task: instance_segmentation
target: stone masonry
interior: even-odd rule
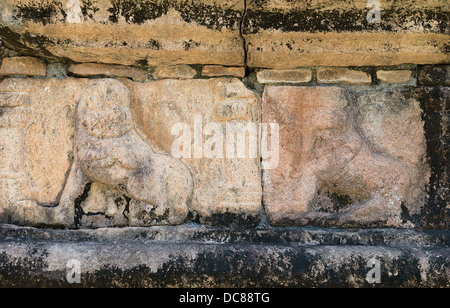
[[[449,7],[447,1],[405,1],[171,0],[3,0],[0,4],[0,286],[27,286],[27,277],[37,276],[48,286],[64,286],[52,277],[61,273],[66,256],[61,249],[69,250],[78,245],[89,269],[84,286],[137,286],[205,286],[209,280],[212,286],[349,286],[367,286],[360,274],[352,275],[349,259],[362,268],[371,248],[386,260],[387,271],[401,267],[400,259],[415,260],[410,271],[421,271],[419,281],[408,273],[396,280],[389,276],[391,286],[449,287],[449,235],[450,225],[448,135],[450,91]],[[24,262],[27,249],[46,256],[31,255],[43,265],[42,276]],[[165,279],[164,267],[176,263],[188,271],[173,273],[173,281]],[[241,260],[246,279],[239,281],[231,275]],[[118,247],[130,255],[131,264],[125,264],[113,252]],[[113,267],[140,277],[134,282],[114,271],[101,270]],[[94,259],[93,244],[100,246],[110,258]],[[155,250],[143,252],[143,235],[151,237]],[[16,280],[7,277],[8,264],[19,264]],[[216,258],[222,262],[215,271],[202,270]],[[324,246],[349,258],[334,259]],[[204,282],[189,274],[188,270],[204,274]],[[284,271],[261,270],[275,263]],[[180,243],[191,243],[193,247],[178,249]],[[55,260],[54,271],[49,270],[50,259]],[[142,258],[157,258],[153,265]],[[320,272],[321,261],[329,271]],[[44,252],[35,247],[41,240]]]

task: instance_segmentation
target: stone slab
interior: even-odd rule
[[[0,84],[0,149],[1,154],[0,167],[0,221],[29,225],[40,225],[48,218],[51,211],[49,206],[54,206],[58,201],[73,159],[73,145],[75,110],[81,91],[86,84],[86,80],[69,78],[63,80],[51,79],[32,79],[14,78],[3,80]]]
[[[317,72],[317,79],[319,83],[330,84],[343,84],[358,85],[371,84],[372,80],[371,76],[367,73],[360,71],[353,70],[346,68],[333,67],[331,68],[319,68]]]
[[[293,69],[291,70],[264,70],[257,72],[257,78],[258,82],[264,84],[274,84],[281,83],[294,84],[307,83],[312,80],[312,69]]]
[[[245,58],[242,39],[239,30],[244,10],[244,2],[240,0],[182,0],[122,1],[100,0],[95,1],[67,0],[53,0],[44,2],[29,0],[5,0],[0,3],[0,37],[8,46],[25,53],[44,57],[69,59],[75,62],[94,62],[138,66],[151,66],[185,64],[198,64],[243,65]]]
[[[448,269],[449,264],[448,231],[407,232],[399,230],[354,231],[348,230],[250,230],[206,229],[202,227],[179,227],[177,231],[172,228],[145,228],[116,230],[70,231],[40,230],[7,226],[0,226],[0,287],[150,287],[232,287],[236,288],[313,287],[412,287],[423,288],[436,287],[449,288]],[[367,279],[370,270],[369,261],[374,259],[380,262],[381,284],[369,283]],[[67,278],[72,273],[74,261],[80,266],[80,283],[69,283]],[[440,244],[429,241],[430,236],[448,241]],[[90,236],[89,240],[79,236],[81,232]],[[389,238],[397,238],[396,243],[389,243]],[[255,238],[259,239],[259,244],[255,245]],[[291,238],[287,239],[285,234],[290,234]],[[367,243],[364,238],[371,239]]]
[[[449,202],[450,198],[449,187],[449,144],[450,140],[448,131],[449,125],[450,103],[450,87],[418,87],[415,94],[416,98],[420,102],[424,112],[423,116],[427,142],[427,154],[431,169],[431,175],[429,187],[429,197],[427,205],[424,209],[422,214],[426,228],[433,228],[450,229],[450,209]]]
[[[28,76],[34,76],[45,77],[47,73],[47,64],[39,59],[32,57],[13,57],[9,58],[3,58],[2,63],[0,70],[0,75],[7,76],[15,75]]]
[[[350,227],[412,227],[421,222],[411,217],[420,213],[425,204],[427,187],[431,172],[426,161],[426,143],[420,104],[411,90],[396,90],[361,93],[353,93],[338,87],[316,87],[266,86],[263,103],[263,123],[280,123],[280,164],[276,169],[263,171],[263,202],[270,222],[277,225],[304,225]]]
[[[412,71],[408,70],[395,70],[391,71],[383,70],[379,70],[381,71],[377,71],[377,76],[378,80],[389,83],[406,83],[410,81],[412,76]]]
[[[95,63],[85,63],[81,64],[76,64],[70,65],[68,71],[74,75],[80,77],[120,77],[129,78],[135,81],[147,81],[148,77],[147,71],[138,68],[115,65],[107,65]]]
[[[242,82],[234,78],[215,78],[202,80],[162,80],[150,83],[133,85],[135,95],[139,98],[135,102],[137,120],[143,131],[154,144],[165,153],[171,153],[175,141],[179,145],[180,137],[187,136],[192,142],[192,146],[187,153],[182,153],[184,162],[191,168],[195,183],[193,209],[191,219],[203,223],[233,225],[256,225],[260,222],[261,199],[261,179],[259,158],[252,158],[247,151],[243,158],[238,158],[239,153],[235,152],[234,159],[228,155],[228,140],[237,147],[238,141],[249,125],[257,130],[260,120],[259,96],[246,88]],[[230,138],[233,128],[226,125],[236,125],[237,131],[234,142]],[[254,143],[250,142],[245,145],[246,152],[251,145],[256,147],[256,138]],[[183,144],[182,152],[190,146]],[[174,126],[180,129],[171,134]],[[198,131],[201,138],[193,138]],[[220,151],[209,151],[213,148]]]
[[[0,84],[0,195],[0,221],[22,225],[83,228],[166,225],[180,225],[189,218],[202,223],[229,225],[257,226],[260,220],[261,202],[261,179],[258,152],[233,159],[229,155],[239,155],[241,147],[238,142],[245,136],[247,127],[255,129],[254,144],[248,143],[248,149],[257,149],[258,125],[260,120],[259,97],[237,79],[225,78],[202,80],[165,80],[143,83],[114,79],[13,79],[3,80]],[[174,150],[177,139],[183,148],[180,156]],[[230,137],[226,133],[232,123]],[[207,132],[208,125],[216,130]]]
[[[446,0],[419,2],[413,0],[403,1],[375,1],[371,3],[381,3],[379,8],[381,13],[379,22],[373,22],[374,5],[369,5],[368,0],[334,1],[329,0],[297,1],[284,0],[274,1],[249,0],[247,4],[247,11],[244,24],[244,32],[248,53],[248,62],[249,67],[272,68],[292,68],[314,66],[386,66],[406,63],[417,64],[444,64],[450,61],[448,50],[449,33],[448,22],[449,9]]]
[[[172,66],[161,66],[156,68],[152,76],[156,79],[190,79],[194,78],[197,74],[196,70],[190,66],[186,65],[176,65]]]
[[[229,77],[244,78],[245,76],[245,68],[243,67],[229,67],[221,66],[207,65],[209,66],[204,66],[202,71],[202,75],[208,77]]]

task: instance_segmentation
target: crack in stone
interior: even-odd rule
[[[244,29],[245,19],[247,15],[247,0],[244,0],[244,9],[243,14],[241,19],[239,28],[240,36],[241,37],[243,42],[244,58],[244,63],[243,65],[245,69],[246,74],[244,75],[248,76],[248,64],[247,66],[248,60],[248,55],[247,42],[244,35]]]

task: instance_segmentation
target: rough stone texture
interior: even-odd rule
[[[259,83],[266,84],[289,83],[287,84],[307,83],[312,80],[312,70],[308,69],[295,69],[291,70],[265,70],[257,72],[257,79]]]
[[[309,225],[375,227],[375,226],[408,227],[414,226],[414,221],[408,215],[418,214],[425,202],[425,189],[430,176],[426,161],[426,149],[425,136],[419,103],[408,90],[394,90],[361,94],[355,94],[336,87],[284,87],[268,86],[265,91],[263,99],[263,123],[277,122],[280,126],[280,164],[278,169],[264,171],[264,205],[270,222],[277,225],[292,224]]]
[[[370,84],[372,81],[371,76],[367,73],[360,71],[353,70],[346,68],[340,68],[334,67],[332,68],[322,68],[318,69],[317,74],[317,79],[319,83],[332,84],[348,84],[357,85]]]
[[[76,105],[80,98],[81,90],[87,81],[68,78],[63,80],[51,79],[47,80],[27,79],[6,79],[0,83],[0,203],[0,221],[19,224],[40,225],[45,221],[51,220],[52,209],[44,207],[57,204],[66,179],[73,157],[74,116]]]
[[[245,75],[245,68],[243,67],[228,67],[213,65],[209,65],[204,67],[202,71],[202,75],[208,77],[225,77],[223,76],[232,77],[243,78]]]
[[[36,58],[30,57],[13,57],[9,58],[4,58],[0,70],[0,75],[7,76],[13,75],[34,76],[38,76],[45,77],[47,73],[47,67],[46,63]]]
[[[154,73],[153,72],[153,77],[156,79],[191,79],[197,75],[197,73],[195,69],[187,65],[177,65],[173,66],[169,66],[157,67]]]
[[[122,77],[129,78],[135,81],[144,81],[148,79],[147,75],[147,71],[138,68],[114,65],[108,65],[93,63],[84,63],[82,64],[74,64],[69,67],[69,72],[76,76],[83,77]]]
[[[0,37],[7,45],[25,53],[53,58],[64,58],[79,62],[98,62],[112,64],[152,66],[182,64],[200,64],[243,65],[246,58],[239,29],[244,11],[244,0],[153,0],[149,1],[119,0],[99,0],[93,1],[71,0],[52,0],[43,2],[31,0],[5,0],[0,2]]]
[[[261,181],[258,156],[235,159],[202,156],[184,157],[184,162],[171,156],[173,143],[179,138],[171,133],[174,125],[184,122],[191,130],[190,141],[195,131],[192,126],[195,116],[202,116],[201,127],[214,122],[221,128],[220,137],[226,140],[227,124],[242,124],[242,130],[238,130],[233,146],[238,148],[239,136],[245,135],[246,124],[259,124],[259,96],[247,89],[240,80],[227,78],[203,80],[167,80],[145,83],[134,83],[128,80],[98,79],[94,80],[69,78],[62,80],[7,79],[0,84],[0,123],[2,159],[0,163],[0,221],[34,226],[79,227],[174,225],[183,223],[189,214],[192,220],[213,224],[253,226],[259,224],[261,205]],[[205,132],[203,139],[205,152],[209,139]]]
[[[410,81],[412,77],[412,71],[408,70],[399,70],[391,71],[379,70],[381,71],[377,71],[377,76],[378,80],[389,83],[406,83]]]
[[[0,287],[9,287],[213,287],[401,287],[450,287],[448,269],[450,264],[449,237],[448,231],[429,231],[425,232],[392,230],[359,231],[333,230],[234,230],[184,226],[175,229],[162,227],[123,229],[107,229],[91,231],[60,231],[0,226]],[[369,272],[368,261],[375,258],[380,261],[381,284],[371,284],[366,280]],[[69,284],[67,277],[70,272],[69,260],[80,261],[80,284]],[[167,304],[176,303],[180,298],[167,298]],[[270,302],[280,302],[273,295]]]
[[[419,78],[421,84],[426,85],[437,85],[450,86],[450,65],[444,65],[442,66],[425,66],[420,69]]]
[[[446,0],[430,1],[381,1],[381,23],[369,23],[367,17],[371,8],[367,8],[368,0],[338,1],[324,0],[302,1],[282,0],[278,1],[248,0],[244,26],[244,35],[248,52],[248,66],[253,67],[278,68],[293,68],[305,66],[368,66],[397,65],[405,63],[420,64],[437,64],[449,62],[448,43],[449,37],[448,18],[449,8]]]
[[[431,166],[431,177],[428,189],[430,197],[427,204],[422,213],[425,228],[435,228],[450,229],[450,207],[449,202],[450,198],[449,187],[449,170],[450,166],[449,153],[449,145],[450,139],[449,134],[450,88],[446,87],[421,87],[416,90],[416,95],[424,111],[423,119],[424,119],[427,143],[428,160]]]
[[[208,158],[205,153],[207,148],[212,148],[213,135],[223,139],[223,144],[214,142],[215,147],[225,148],[227,135],[231,130],[227,131],[227,124],[242,125],[242,129],[238,129],[235,141],[232,145],[236,147],[240,135],[245,134],[245,128],[250,124],[257,126],[260,120],[259,97],[254,93],[246,88],[242,82],[233,78],[220,78],[203,80],[164,80],[143,84],[134,84],[134,94],[137,98],[134,108],[136,112],[138,121],[147,137],[160,149],[166,153],[170,153],[173,145],[180,135],[171,135],[172,128],[178,124],[184,123],[190,130],[191,134],[187,140],[193,140],[192,145],[191,157],[183,159],[190,168],[194,178],[195,185],[191,219],[204,223],[215,224],[256,226],[260,220],[261,200],[261,180],[259,164],[259,158],[252,158],[247,154],[245,159],[232,159],[224,153],[225,159],[215,156]],[[203,154],[200,159],[195,156],[195,143],[194,136],[195,132],[194,119],[196,115],[201,117],[201,125],[203,129]],[[215,122],[218,126],[207,134],[206,126]]]
[[[2,59],[8,57],[16,57],[21,55],[17,52],[13,50],[6,47],[2,40],[0,40],[0,59]]]

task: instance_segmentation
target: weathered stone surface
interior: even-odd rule
[[[47,78],[64,78],[68,77],[68,70],[69,64],[62,63],[58,62],[54,62],[52,63],[48,63],[47,68]]]
[[[69,231],[41,230],[0,225],[0,287],[196,287],[200,288],[221,287],[435,287],[449,288],[448,267],[450,262],[449,231],[417,231],[385,230],[363,231],[294,229],[286,230],[229,230],[199,227],[179,227],[174,229],[166,227]],[[371,269],[368,265],[373,258],[380,262],[381,284],[373,284],[366,280]],[[80,283],[69,284],[68,277],[73,271],[73,264],[67,264],[71,260],[79,261],[80,268]],[[167,299],[167,304],[178,304],[179,296],[173,296]],[[270,302],[280,303],[282,299],[269,292]]]
[[[77,62],[99,62],[109,64],[152,66],[182,64],[200,64],[243,65],[245,54],[239,29],[244,11],[244,0],[153,0],[145,1],[123,0],[99,0],[93,1],[71,0],[52,0],[43,2],[30,0],[5,0],[0,3],[0,37],[7,45],[25,53],[53,58],[67,58]]]
[[[93,63],[84,63],[82,64],[74,64],[69,66],[69,72],[76,76],[83,77],[122,77],[129,78],[135,81],[147,81],[148,77],[147,71],[138,68],[132,67],[113,65],[108,65]]]
[[[217,155],[208,156],[212,148],[226,150],[228,155],[228,124],[236,124],[237,130],[231,149],[239,148],[238,143],[248,125],[252,124],[256,131],[260,113],[258,96],[249,90],[237,79],[222,78],[205,80],[167,80],[144,83],[137,83],[107,79],[79,79],[49,80],[8,79],[1,83],[0,127],[2,159],[0,163],[0,221],[35,226],[82,227],[174,225],[183,223],[189,217],[196,221],[214,224],[237,225],[255,225],[259,223],[261,206],[261,183],[258,154],[235,158]],[[174,126],[184,123],[186,129],[188,148],[193,144],[194,156],[172,158],[173,144],[183,136],[172,135]],[[204,126],[205,134],[201,132],[200,155],[198,155],[197,139],[192,143],[191,137]],[[216,128],[214,143],[207,132],[207,124]],[[197,117],[201,117],[199,125],[191,127]]]
[[[268,86],[265,91],[263,99],[263,123],[277,122],[280,126],[280,164],[277,169],[264,171],[264,204],[269,220],[276,225],[295,224],[305,225],[310,224],[330,226],[356,226],[373,227],[377,226],[410,227],[415,223],[405,213],[412,215],[418,214],[425,203],[426,195],[425,190],[430,174],[426,161],[426,144],[419,102],[411,98],[412,93],[396,90],[363,94],[354,94],[337,87],[284,87]]]
[[[389,83],[406,83],[410,81],[412,77],[412,71],[408,70],[397,70],[391,71],[379,70],[381,71],[377,71],[377,76],[378,80]]]
[[[16,57],[21,55],[17,52],[13,50],[6,47],[2,40],[0,40],[0,59],[2,59],[8,57]]]
[[[13,75],[34,76],[38,76],[45,77],[47,73],[47,67],[46,63],[36,58],[30,57],[13,57],[9,58],[4,58],[0,70],[0,75],[8,76]]]
[[[293,69],[291,70],[265,70],[257,72],[257,79],[259,83],[266,84],[289,83],[287,84],[305,83],[309,83],[312,79],[312,70],[308,69]]]
[[[245,75],[245,68],[243,67],[229,67],[213,65],[210,65],[203,67],[202,74],[203,76],[210,77],[232,77],[243,78]]]
[[[317,72],[317,79],[319,83],[332,84],[350,84],[355,85],[370,84],[372,81],[371,76],[367,73],[360,71],[353,70],[346,68],[331,67],[333,68],[319,68]]]
[[[46,221],[51,219],[52,209],[43,206],[52,206],[58,203],[73,157],[74,116],[76,104],[80,98],[81,90],[86,83],[86,80],[77,80],[69,78],[63,80],[51,79],[47,80],[25,79],[6,79],[0,83],[0,218],[0,222],[10,222],[20,224],[41,225]]]
[[[178,142],[183,136],[187,138],[189,144],[182,143],[183,160],[189,166],[195,182],[194,199],[191,206],[191,219],[202,223],[232,225],[257,225],[260,219],[261,201],[261,180],[258,155],[254,159],[249,155],[239,158],[228,156],[228,139],[233,147],[238,147],[238,141],[249,125],[257,129],[260,120],[259,97],[247,88],[239,80],[230,78],[219,78],[203,80],[163,80],[155,82],[134,85],[135,106],[138,122],[147,136],[159,149],[166,153],[172,153],[175,142],[178,151]],[[234,143],[230,137],[234,128],[238,129]],[[198,138],[193,137],[199,132]],[[170,134],[174,129],[174,135]]]
[[[153,72],[153,77],[156,79],[191,79],[197,75],[197,71],[195,69],[188,65],[177,65],[173,66],[163,66],[157,67],[154,73]]]
[[[450,93],[450,88],[446,87],[421,87],[416,90],[416,97],[421,103],[424,112],[423,119],[424,117],[426,135],[428,160],[431,167],[431,177],[429,187],[429,197],[427,206],[423,209],[422,213],[425,228],[435,228],[450,229],[450,209],[449,202],[450,198],[449,185],[449,146],[450,142],[449,133]]]
[[[419,74],[419,79],[421,84],[426,85],[437,85],[450,86],[450,65],[444,65],[442,66],[425,66],[420,69]]]
[[[282,0],[278,1],[250,0],[247,3],[247,11],[244,23],[244,36],[246,40],[248,52],[248,65],[252,67],[273,68],[293,68],[305,66],[368,66],[397,65],[405,63],[422,64],[449,63],[448,42],[449,38],[448,17],[449,10],[447,0],[431,1],[381,1],[381,14],[380,23],[370,23],[373,7],[368,7],[368,0],[336,1],[327,0],[299,1]]]

